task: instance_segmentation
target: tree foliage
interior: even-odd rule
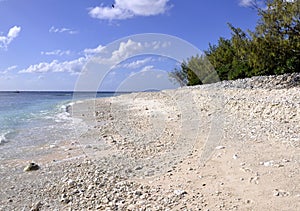
[[[177,75],[180,80],[187,85],[192,85],[204,83],[214,82],[217,76],[213,76],[214,80],[207,80],[208,75],[213,75],[209,71],[215,72],[210,68],[202,68],[207,66],[208,60],[215,70],[221,80],[229,80],[260,75],[282,74],[300,71],[300,0],[291,1],[283,0],[266,0],[263,9],[256,4],[253,4],[253,8],[255,8],[260,18],[254,31],[249,31],[245,32],[241,29],[229,24],[228,25],[232,33],[231,39],[220,38],[216,45],[209,44],[209,49],[205,51],[205,55],[193,57],[182,63],[179,69],[176,69],[173,76]]]
[[[176,70],[170,74],[171,78],[175,79],[175,81],[179,82],[181,86],[187,85],[189,86],[201,84],[212,83],[219,81],[219,78],[217,74],[214,70],[214,68],[211,63],[205,55],[195,55],[197,56],[193,56],[186,61],[182,62],[179,68],[175,69]]]

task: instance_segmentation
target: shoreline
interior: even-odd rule
[[[12,210],[38,208],[42,210],[64,210],[70,208],[75,210],[90,209],[134,210],[138,209],[161,210],[169,209],[174,210],[192,209],[215,210],[299,210],[300,188],[299,170],[300,164],[300,123],[300,86],[282,89],[231,87],[225,81],[215,85],[196,86],[152,93],[133,93],[110,98],[104,98],[88,101],[80,105],[74,103],[75,117],[80,117],[88,124],[87,132],[80,134],[77,140],[70,140],[53,148],[55,158],[44,156],[50,160],[55,159],[59,162],[49,162],[35,161],[42,166],[40,170],[31,172],[22,172],[22,165],[18,166],[16,173],[2,177],[0,185],[6,191],[1,193],[0,210]],[[61,162],[64,156],[76,159]],[[272,83],[278,83],[272,79]],[[246,84],[251,82],[247,79]]]

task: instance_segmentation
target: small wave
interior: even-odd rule
[[[8,133],[9,134],[8,130],[7,132],[1,133],[0,136],[0,145],[2,145],[8,142],[7,137]]]
[[[60,113],[55,116],[55,122],[64,122],[68,120],[70,120],[70,114],[67,112],[62,112],[64,113]]]
[[[75,103],[74,102],[70,102],[70,103],[65,104],[60,107],[61,110],[65,112],[69,112],[71,108]]]
[[[70,102],[63,105],[60,105],[59,110],[59,114],[58,112],[55,116],[55,122],[64,122],[72,120],[70,112],[71,107],[74,105],[74,102]]]

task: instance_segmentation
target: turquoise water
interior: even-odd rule
[[[0,92],[0,159],[5,159],[20,153],[21,149],[27,146],[41,145],[48,143],[53,143],[59,140],[63,140],[74,137],[74,129],[78,130],[74,124],[74,121],[66,111],[66,107],[73,101],[73,92],[22,92],[18,93],[14,92]],[[96,97],[106,97],[116,95],[113,93],[98,93]],[[81,98],[90,98],[92,95],[82,95]]]

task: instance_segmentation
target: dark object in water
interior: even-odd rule
[[[115,7],[113,3],[112,6],[113,9]]]

